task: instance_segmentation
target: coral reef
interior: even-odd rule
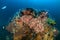
[[[51,25],[55,25],[56,24],[55,20],[53,20],[47,16],[48,12],[44,11],[42,11],[40,12],[38,17],[33,17],[36,16],[34,10],[31,8],[27,8],[20,13],[18,13],[18,15],[13,19],[14,20],[10,22],[6,28],[6,30],[7,30],[12,33],[13,33],[14,38],[12,39],[17,40],[54,40],[54,37],[58,34],[58,30]],[[20,17],[19,14],[22,14]],[[37,12],[37,14],[38,14],[38,13]],[[34,14],[34,15],[33,16],[33,14]]]

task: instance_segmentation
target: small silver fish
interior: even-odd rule
[[[4,6],[0,9],[6,9],[7,6]]]
[[[5,28],[3,25],[3,30]]]

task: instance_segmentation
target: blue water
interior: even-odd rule
[[[38,9],[42,10],[43,9],[48,10],[49,13],[51,17],[55,19],[56,21],[56,27],[59,31],[60,29],[60,0],[0,0],[0,36],[3,36],[10,35],[9,31],[8,34],[6,30],[5,31],[1,28],[6,25],[7,25],[16,12],[20,9],[29,8],[34,8],[40,10]],[[1,8],[3,7],[6,6],[6,8],[2,9]],[[58,38],[58,40],[59,40],[59,39]]]

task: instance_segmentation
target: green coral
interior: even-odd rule
[[[47,23],[52,24],[50,25],[55,25],[56,24],[55,20],[50,19],[52,18],[47,18]]]

